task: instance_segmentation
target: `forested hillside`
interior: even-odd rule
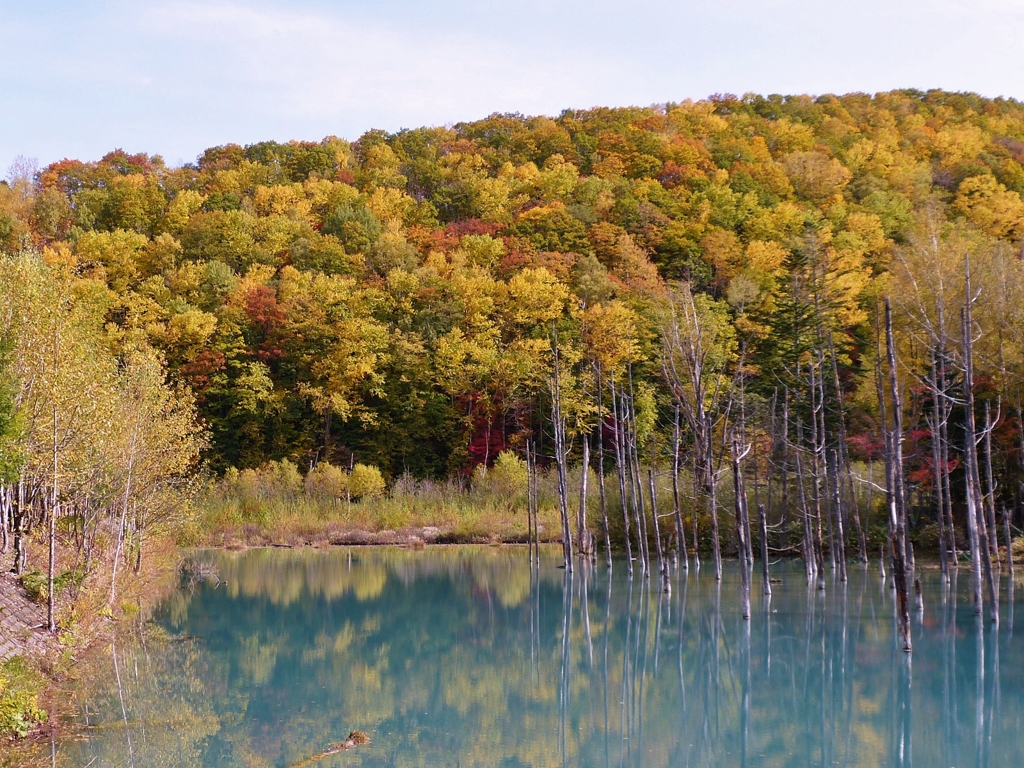
[[[737,555],[742,617],[750,620],[754,554],[762,560],[763,591],[771,595],[770,560],[800,555],[809,590],[847,581],[847,564],[877,558],[893,592],[902,648],[912,650],[910,602],[925,616],[916,556],[938,556],[945,586],[960,561],[969,561],[972,610],[999,624],[1000,568],[1008,564],[1012,630],[1013,551],[1023,553],[1024,448],[1024,101],[941,91],[900,90],[887,93],[808,96],[717,95],[696,102],[566,111],[556,117],[495,114],[479,121],[346,137],[211,147],[191,163],[171,168],[160,155],[113,150],[100,159],[66,159],[44,166],[20,157],[0,186],[0,557],[29,599],[45,604],[47,629],[66,632],[44,669],[60,677],[111,620],[143,614],[180,563],[180,547],[480,541],[530,542],[529,563],[540,566],[540,542],[560,542],[565,573],[598,559],[661,581],[659,596],[672,591],[673,575],[703,560],[721,581],[723,556]],[[43,719],[33,670],[0,663],[0,740]],[[211,575],[193,563],[192,581]],[[562,628],[568,650],[572,610]],[[22,618],[25,637],[39,627]]]
[[[907,579],[913,574],[913,542],[954,558],[968,548],[976,610],[982,611],[982,566],[996,612],[992,567],[1019,518],[1024,440],[1020,393],[1024,362],[1024,103],[969,94],[899,91],[871,96],[724,97],[654,107],[568,111],[556,118],[495,115],[477,122],[341,139],[210,148],[193,164],[169,169],[160,157],[114,151],[98,161],[63,160],[41,169],[19,162],[0,191],[0,515],[4,553],[13,542],[16,569],[49,601],[51,629],[60,621],[54,593],[77,590],[88,575],[94,613],[115,606],[119,569],[141,569],[144,542],[180,526],[197,469],[224,476],[217,489],[230,525],[266,524],[269,496],[323,524],[351,515],[351,499],[391,490],[397,504],[441,478],[459,493],[477,483],[520,537],[522,504],[532,540],[541,524],[566,547],[565,562],[617,541],[636,550],[645,574],[655,555],[667,580],[668,552],[712,551],[718,576],[724,547],[752,564],[753,538],[782,552],[802,552],[809,580],[823,587],[825,553],[845,576],[846,547],[860,559],[888,540],[908,649]],[[446,495],[435,508],[447,525],[475,511]],[[377,528],[400,527],[425,502],[415,499],[393,520],[378,509]],[[586,510],[591,474],[599,489],[600,520]],[[753,521],[746,499],[766,505],[769,529]],[[722,504],[734,506],[735,526],[721,524]],[[295,505],[303,492],[315,511]]]
[[[744,386],[765,398],[795,381],[823,329],[832,335],[857,439],[874,409],[875,303],[890,292],[910,302],[922,249],[974,250],[983,271],[999,248],[1016,250],[1024,230],[1024,104],[963,94],[902,91],[876,95],[714,98],[659,107],[568,111],[555,119],[504,114],[450,127],[367,133],[352,143],[339,139],[210,148],[192,165],[168,169],[160,157],[112,152],[97,162],[62,160],[0,188],[0,245],[8,253],[31,249],[88,284],[117,344],[129,338],[161,351],[172,379],[191,388],[211,438],[207,459],[218,471],[287,457],[305,466],[318,457],[347,465],[352,453],[394,475],[444,476],[489,460],[538,428],[550,365],[552,327],[579,372],[600,361],[608,371],[629,362],[651,422],[671,423],[671,400],[660,356],[669,288],[684,280],[699,297],[697,306],[720,322],[733,355],[742,347]],[[1012,330],[1006,327],[999,364],[1017,360]],[[997,311],[990,290],[980,300],[1009,327],[1016,306]],[[582,402],[593,375],[575,381]],[[996,384],[1016,391],[1016,378]]]

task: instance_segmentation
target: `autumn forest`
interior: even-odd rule
[[[214,486],[222,497],[255,485],[344,499],[339,516],[357,500],[442,484],[467,494],[485,486],[512,499],[524,540],[552,513],[546,532],[588,555],[626,546],[652,572],[671,557],[752,557],[757,546],[804,557],[810,581],[831,561],[885,556],[901,574],[917,552],[974,559],[980,591],[1020,519],[1024,458],[1021,387],[1024,370],[1024,103],[960,93],[906,90],[868,96],[715,96],[703,101],[564,112],[556,118],[497,114],[475,122],[338,139],[215,146],[184,167],[169,168],[160,156],[113,151],[99,160],[17,165],[0,192],[0,490],[5,551],[13,546],[16,569],[51,566],[42,592],[52,597],[100,567],[109,609],[119,569],[140,568],[146,538],[181,524],[182,510]]]

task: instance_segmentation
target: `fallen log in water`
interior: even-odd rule
[[[357,746],[371,743],[369,736],[367,734],[357,730],[353,730],[345,740],[331,745],[318,754],[289,766],[289,768],[303,768],[327,757],[353,748]]]

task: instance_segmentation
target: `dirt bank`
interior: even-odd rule
[[[4,573],[0,575],[0,662],[16,655],[28,655],[32,656],[44,653],[52,637],[46,630],[46,608],[29,600],[21,586],[11,574]]]

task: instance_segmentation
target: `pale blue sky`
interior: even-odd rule
[[[162,154],[171,165],[194,160],[205,147],[230,142],[321,138],[331,134],[353,139],[369,128],[396,129],[477,119],[495,111],[553,115],[568,107],[643,105],[703,97],[715,92],[814,93],[941,87],[1024,99],[1024,0],[760,0],[688,0],[463,2],[459,0],[292,0],[158,0],[146,4],[121,0],[0,0],[0,175],[19,154],[46,163],[62,158],[95,159],[113,148]]]

